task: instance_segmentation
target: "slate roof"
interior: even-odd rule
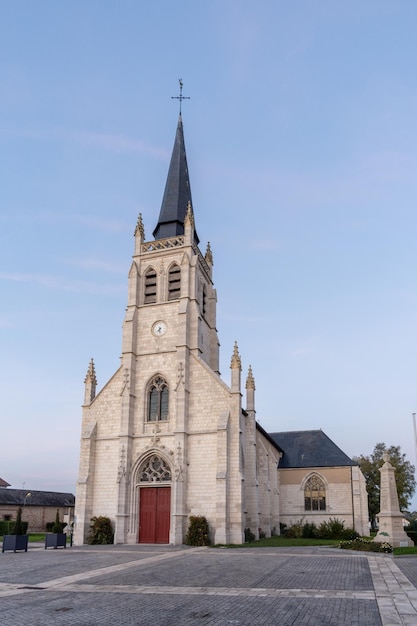
[[[184,221],[189,201],[192,206],[191,191],[183,131],[182,117],[180,113],[175,138],[161,209],[157,225],[153,232],[155,240],[171,237],[184,234]],[[195,242],[198,246],[199,240],[195,230]]]
[[[40,491],[24,489],[8,489],[0,489],[0,505],[8,505],[23,506],[25,503],[25,507],[32,506],[73,507],[75,503],[75,496],[70,493],[53,492],[45,491]],[[29,492],[31,496],[26,497]]]
[[[306,431],[294,431],[270,433],[271,437],[280,447],[283,451],[283,456],[279,464],[279,468],[297,468],[355,466],[358,465],[351,459],[321,430],[310,430]]]
[[[257,421],[256,424],[256,428],[273,446],[281,453],[283,452],[282,448],[278,444],[276,440],[274,440],[272,436],[262,428],[262,427]],[[246,411],[245,413],[244,411],[245,415],[247,415]]]
[[[4,480],[5,479],[0,478],[0,488],[4,488],[9,486],[11,485]]]

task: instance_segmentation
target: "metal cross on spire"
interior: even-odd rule
[[[186,97],[182,95],[183,86],[183,82],[182,79],[177,79],[179,80],[180,90],[180,95],[178,96],[173,96],[170,98],[174,99],[178,99],[180,102],[180,110],[179,112],[181,116],[181,109],[182,101],[185,99],[190,99],[190,97]]]

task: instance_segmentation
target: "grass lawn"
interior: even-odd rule
[[[394,556],[409,555],[417,555],[417,546],[412,546],[414,547],[400,547],[394,548],[393,552]]]
[[[28,541],[31,542],[44,542],[45,538],[45,533],[28,533]],[[0,535],[0,541],[3,541],[3,537],[4,536]]]
[[[231,548],[276,547],[318,546],[327,546],[337,548],[341,540],[329,540],[305,538],[296,538],[292,539],[281,536],[277,536],[275,537],[261,539],[257,541],[249,542],[240,545],[234,544],[226,545],[218,545],[213,547],[219,548],[226,547]],[[417,546],[411,547],[402,547],[394,548],[393,553],[394,556],[408,555],[417,555]]]
[[[47,533],[28,533],[28,539],[29,543],[34,542],[39,542],[44,543],[45,539],[45,534]],[[4,537],[0,535],[0,542],[2,542]],[[67,543],[69,543],[69,537],[67,537]]]
[[[266,538],[255,541],[242,544],[230,544],[226,546],[222,545],[213,546],[216,547],[242,548],[263,547],[277,547],[312,546],[336,546],[339,544],[339,540],[332,540],[304,538],[288,538],[281,536],[273,536],[275,537]]]
[[[28,533],[29,537],[29,542],[44,542],[45,540],[45,533]]]

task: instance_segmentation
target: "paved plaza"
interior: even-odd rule
[[[164,546],[86,546],[44,551],[43,546],[31,544],[27,553],[0,553],[0,622],[1,626],[98,625],[207,626],[248,625],[311,626],[417,626],[417,557],[394,558],[389,555],[373,555],[326,548],[217,549]]]

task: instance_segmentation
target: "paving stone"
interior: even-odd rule
[[[1,626],[73,626],[116,625],[171,626],[226,626],[233,623],[242,626],[396,626],[417,624],[417,559],[403,560],[384,555],[367,555],[320,549],[244,549],[234,550],[139,545],[78,547],[60,551],[33,549],[21,554],[3,553],[0,562]]]

